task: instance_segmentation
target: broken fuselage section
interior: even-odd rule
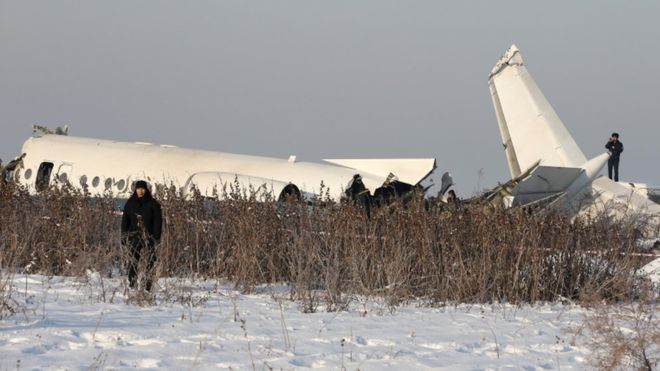
[[[603,153],[590,159],[586,157],[528,71],[518,48],[513,44],[496,63],[488,77],[488,82],[504,149],[512,180],[498,190],[498,197],[510,206],[528,206],[534,204],[553,205],[574,214],[606,211],[614,216],[624,216],[633,213],[644,213],[656,219],[660,218],[660,207],[655,196],[658,192],[656,188],[641,184],[616,182],[599,175],[608,161],[610,153]]]
[[[117,198],[128,198],[132,194],[136,180],[146,180],[150,185],[159,184],[175,187],[187,195],[198,193],[206,197],[225,198],[236,192],[261,200],[281,200],[291,196],[310,201],[322,196],[337,201],[344,198],[369,198],[380,197],[399,198],[419,189],[419,184],[431,174],[436,166],[435,159],[380,159],[358,160],[350,159],[328,160],[324,163],[298,162],[294,156],[284,159],[181,148],[170,145],[159,145],[141,142],[125,142],[68,136],[48,133],[27,139],[22,148],[23,155],[12,163],[12,170],[3,172],[3,178],[15,180],[26,187],[32,193],[39,193],[54,184],[66,184],[94,196],[107,195]]]

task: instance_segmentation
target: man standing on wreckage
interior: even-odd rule
[[[128,271],[129,287],[133,289],[137,287],[137,276],[138,264],[141,257],[147,259],[146,266],[146,275],[145,289],[151,292],[153,275],[153,268],[155,264],[156,256],[155,246],[160,242],[162,230],[162,211],[160,205],[152,196],[145,181],[141,180],[135,183],[135,191],[127,201],[124,208],[121,226],[122,243],[129,251],[130,255],[128,263]]]

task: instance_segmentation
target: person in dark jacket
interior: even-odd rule
[[[449,190],[448,193],[446,200],[447,200],[447,204],[454,205],[458,203],[459,201],[456,194],[454,190]]]
[[[624,148],[622,143],[619,139],[619,134],[615,132],[611,136],[605,146],[605,147],[610,153],[610,157],[608,161],[608,173],[609,179],[613,179],[613,171],[614,173],[614,179],[617,183],[619,179],[619,168],[620,154],[623,152]]]
[[[162,230],[162,212],[160,204],[153,198],[147,186],[146,182],[141,180],[135,183],[135,191],[125,204],[123,214],[121,226],[122,242],[130,251],[130,257],[128,265],[128,270],[129,286],[134,289],[137,284],[137,267],[141,256],[147,259],[146,276],[147,276],[145,286],[147,291],[151,291],[152,281],[152,270],[154,266],[156,258],[155,253],[155,246],[160,242]]]

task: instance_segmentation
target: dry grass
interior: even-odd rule
[[[320,201],[311,206],[301,202],[259,202],[249,193],[230,187],[226,200],[183,197],[176,189],[160,187],[156,192],[164,210],[164,230],[162,242],[157,249],[156,275],[167,277],[224,279],[247,293],[260,285],[285,282],[291,286],[291,298],[301,302],[304,311],[344,310],[355,296],[384,298],[393,308],[412,299],[432,306],[453,303],[531,303],[569,299],[589,306],[595,303],[629,303],[625,305],[596,306],[582,328],[593,340],[594,366],[604,369],[652,369],[658,365],[659,326],[650,297],[644,294],[635,271],[649,259],[633,255],[639,234],[639,219],[617,223],[606,217],[573,220],[552,210],[536,215],[520,209],[496,209],[483,204],[449,208],[425,203],[419,199],[368,210],[349,204]],[[98,272],[102,289],[97,300],[112,301],[116,292],[106,292],[102,279],[128,261],[120,242],[120,208],[111,197],[93,198],[64,186],[33,197],[16,185],[0,183],[0,319],[19,310],[12,298],[12,277],[15,272],[87,277],[89,272]],[[163,297],[193,306],[193,296],[181,288],[162,287]],[[155,302],[151,296],[140,293],[129,293],[127,302],[147,305]],[[620,327],[621,321],[630,324],[628,331]]]
[[[577,334],[584,335],[588,346],[592,353],[591,358],[592,364],[595,368],[603,370],[644,370],[651,371],[660,366],[660,320],[658,320],[657,294],[648,285],[642,285],[640,298],[632,302],[610,305],[599,302],[592,303],[581,328],[577,329]]]
[[[612,223],[607,218],[573,221],[558,213],[531,214],[519,209],[494,209],[484,205],[447,208],[426,205],[420,200],[373,209],[368,213],[360,207],[323,201],[311,206],[298,202],[257,202],[248,193],[230,189],[229,199],[222,201],[199,197],[185,198],[174,189],[161,187],[157,191],[164,210],[164,235],[157,252],[157,271],[161,276],[227,279],[246,292],[259,285],[285,281],[291,285],[293,298],[303,301],[306,310],[313,311],[322,303],[328,311],[344,309],[354,295],[385,297],[393,306],[411,299],[425,300],[428,304],[454,302],[483,303],[496,302],[529,303],[567,298],[575,300],[586,294],[612,300],[629,299],[634,293],[635,271],[643,262],[641,258],[621,253],[634,252],[637,233],[632,223]],[[111,198],[90,198],[72,189],[52,189],[38,196],[30,196],[22,189],[10,184],[0,186],[0,260],[4,272],[8,270],[51,275],[83,276],[87,270],[99,271],[103,276],[125,261],[119,235],[120,210]]]

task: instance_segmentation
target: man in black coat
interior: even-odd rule
[[[141,180],[135,183],[135,191],[125,204],[123,214],[121,228],[122,238],[122,242],[130,251],[130,257],[128,265],[128,270],[129,286],[134,289],[137,284],[137,265],[142,254],[147,260],[146,277],[146,282],[145,287],[147,291],[151,291],[152,281],[152,270],[155,263],[155,245],[160,242],[162,230],[162,212],[160,204],[153,198],[147,186],[146,182]]]
[[[615,132],[611,136],[605,147],[610,153],[610,157],[608,161],[608,173],[609,179],[613,179],[613,170],[614,172],[614,180],[618,183],[619,177],[619,170],[618,172],[620,158],[620,154],[623,152],[624,148],[622,143],[619,139],[619,134]]]

